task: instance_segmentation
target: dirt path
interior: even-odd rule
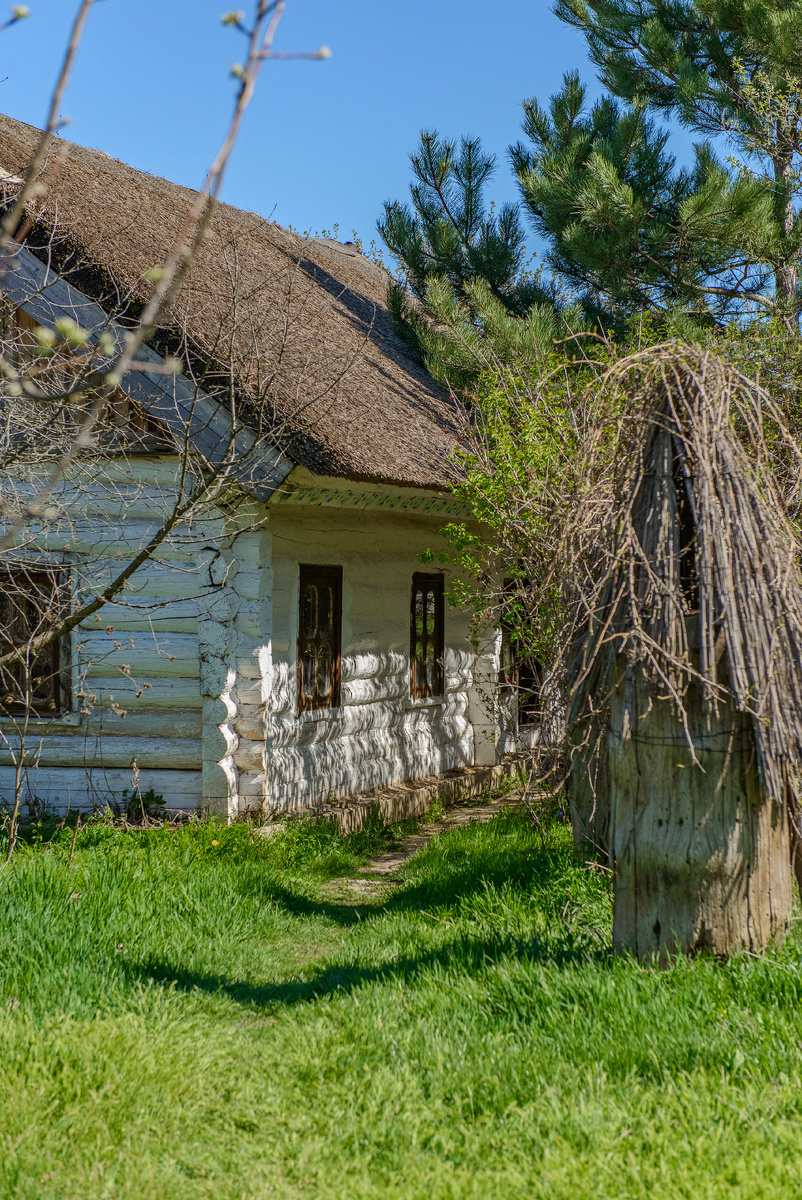
[[[355,893],[366,898],[375,898],[387,890],[400,885],[399,870],[412,856],[429,843],[431,839],[447,831],[476,822],[485,823],[504,809],[519,804],[519,795],[503,796],[482,805],[471,804],[456,805],[448,809],[442,819],[403,839],[397,847],[371,860],[359,869],[358,874],[364,878],[338,878],[330,880],[325,886],[326,891]]]
[[[469,824],[473,822],[485,823],[505,808],[518,803],[518,797],[502,797],[483,805],[457,805],[447,810],[443,818],[422,830],[403,839],[398,848],[377,857],[360,869],[360,874],[387,876],[397,875],[399,868],[434,837],[451,829]]]

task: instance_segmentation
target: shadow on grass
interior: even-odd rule
[[[340,901],[314,898],[288,885],[272,874],[241,879],[238,891],[252,902],[276,904],[285,912],[303,916],[321,916],[343,927],[351,927],[370,917],[380,915],[394,916],[432,906],[450,908],[458,902],[464,902],[478,893],[508,885],[526,892],[549,888],[565,871],[572,855],[563,849],[549,849],[509,847],[503,841],[484,845],[478,854],[475,847],[464,847],[417,878],[413,877],[397,891],[391,891],[383,902],[366,904],[355,896],[353,901]],[[370,883],[370,876],[366,874],[360,877]]]
[[[348,993],[365,984],[395,982],[412,983],[418,975],[434,967],[473,973],[503,958],[565,966],[605,960],[609,955],[603,951],[591,951],[569,935],[559,941],[552,939],[476,938],[461,935],[448,945],[413,956],[399,957],[374,968],[345,964],[330,964],[306,978],[297,978],[275,983],[254,984],[221,976],[198,973],[157,961],[129,968],[130,974],[142,982],[152,981],[188,993],[199,991],[212,995],[225,994],[239,1004],[257,1007],[279,1005],[287,1007],[335,996],[339,992]]]
[[[286,981],[257,984],[215,975],[205,975],[155,960],[129,969],[141,980],[149,980],[189,992],[223,993],[240,1004],[261,1007],[275,1005],[290,1006],[350,991],[367,983],[397,981],[408,983],[434,966],[471,974],[503,958],[565,966],[607,959],[608,951],[588,948],[586,939],[566,928],[563,933],[542,938],[489,933],[478,937],[475,929],[453,929],[453,935],[443,944],[417,954],[398,957],[372,967],[332,963],[323,964],[320,969]],[[380,904],[364,905],[312,899],[271,878],[243,882],[251,900],[278,903],[285,911],[304,916],[322,916],[346,928],[370,918],[418,913],[432,906],[447,905],[484,889],[510,884],[525,891],[551,887],[563,876],[568,856],[565,851],[522,850],[495,845],[493,855],[466,855],[461,863],[458,855],[432,877],[415,880]],[[438,927],[445,933],[446,924]]]

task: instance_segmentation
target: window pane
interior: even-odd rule
[[[3,641],[16,645],[22,644],[25,640],[25,623],[20,597],[12,592],[4,592],[0,611],[2,618],[2,635]]]
[[[315,585],[309,584],[304,588],[302,609],[303,615],[303,635],[307,638],[313,638],[317,635],[318,625],[318,591]]]
[[[444,684],[442,662],[444,650],[444,582],[441,574],[425,574],[415,572],[412,582],[411,604],[410,684],[412,697],[428,698],[442,694]]]
[[[19,684],[15,679],[13,671],[6,667],[0,668],[0,702],[5,709],[23,703],[23,698]]]
[[[331,649],[329,645],[324,645],[319,648],[317,659],[317,695],[321,698],[327,697],[331,689],[332,681],[332,660]]]
[[[416,591],[414,598],[415,632],[418,637],[423,633],[424,629],[423,613],[424,609],[424,596],[422,592]]]
[[[427,687],[431,689],[435,681],[435,650],[434,643],[430,641],[427,646],[426,651],[426,672],[425,676]]]
[[[302,660],[302,687],[304,698],[310,699],[315,695],[316,672],[316,651],[314,645],[309,645],[304,648]]]
[[[3,573],[0,577],[0,647],[27,649],[30,639],[46,632],[59,620],[68,601],[68,594],[58,573],[24,569],[17,572]],[[21,660],[9,663],[0,669],[0,706],[8,712],[29,709],[44,714],[53,714],[61,709],[61,657],[59,644],[54,642],[34,654],[26,653]]]
[[[318,624],[318,636],[322,638],[330,638],[332,634],[334,599],[332,586],[323,585],[318,588],[319,615]]]
[[[427,617],[426,628],[429,635],[435,634],[435,594],[430,591],[426,593],[426,611]]]
[[[297,687],[299,712],[339,706],[339,671],[342,615],[341,608],[342,567],[300,564],[299,617],[299,630],[297,648]]]

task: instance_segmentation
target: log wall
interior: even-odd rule
[[[273,579],[270,699],[265,747],[268,757],[265,802],[276,809],[289,809],[475,763],[475,732],[469,709],[477,707],[473,692],[475,655],[468,641],[468,616],[445,607],[445,693],[441,700],[411,701],[409,681],[410,600],[413,572],[421,569],[419,553],[437,544],[438,518],[422,514],[343,509],[285,504],[270,512]],[[299,568],[300,562],[343,566],[341,707],[298,714],[295,673],[298,614]],[[242,743],[238,761],[244,771],[253,770],[249,749]]]
[[[195,809],[202,805],[202,698],[199,686],[199,604],[210,583],[198,558],[198,546],[221,533],[222,523],[218,518],[193,531],[184,531],[134,575],[117,602],[104,608],[71,635],[68,711],[53,720],[32,719],[24,739],[29,763],[22,796],[23,806],[100,807],[120,800],[124,789],[132,790],[137,772],[140,790],[161,794],[170,808]],[[65,483],[58,498],[65,506],[64,521],[48,530],[47,539],[31,528],[19,555],[28,562],[42,558],[65,565],[75,589],[95,593],[147,539],[175,493],[176,459],[166,456],[135,456],[126,462],[111,460],[90,469],[78,486]],[[0,718],[0,801],[12,801],[14,785],[13,760],[21,748],[18,721]]]
[[[492,630],[477,653],[468,642],[469,616],[445,607],[445,695],[431,700],[411,701],[409,682],[410,599],[413,573],[421,568],[420,553],[437,545],[445,501],[408,490],[391,497],[377,491],[351,506],[337,489],[315,491],[316,503],[244,503],[224,520],[216,517],[178,537],[132,578],[124,595],[78,631],[72,642],[72,711],[56,720],[33,722],[35,750],[24,796],[61,808],[112,803],[138,776],[140,788],[162,794],[169,807],[217,812],[231,818],[243,813],[291,809],[457,768],[495,763],[498,732],[484,704],[496,677],[496,646]],[[133,475],[83,487],[67,529],[50,533],[45,548],[32,536],[31,548],[61,556],[85,589],[96,591],[153,530],[156,511],[167,502],[176,462],[163,457],[132,460]],[[341,706],[298,715],[295,677],[300,562],[343,566]],[[17,740],[12,721],[0,727],[0,798],[11,799]],[[104,511],[104,494],[116,507]]]

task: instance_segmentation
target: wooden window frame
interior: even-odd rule
[[[311,564],[299,564],[298,631],[296,665],[297,711],[299,717],[303,712],[323,710],[340,707],[341,649],[342,627],[342,566]],[[306,587],[322,584],[332,586],[332,620],[330,637],[310,636],[304,635],[304,600]],[[304,660],[312,646],[317,651],[325,645],[331,650],[331,684],[328,692],[323,694],[316,691],[311,695],[304,692]],[[318,681],[316,672],[316,686]]]
[[[98,434],[103,449],[131,451],[147,454],[176,454],[176,446],[167,426],[158,418],[154,416],[138,402],[130,397],[118,387],[111,394],[98,429]]]
[[[512,697],[516,724],[519,729],[536,727],[541,723],[543,716],[541,693],[543,667],[536,659],[523,657],[506,619],[502,618],[499,675],[500,688]]]
[[[410,695],[413,700],[431,699],[443,696],[445,691],[444,653],[445,649],[445,621],[444,576],[439,573],[414,572],[413,576],[410,609]],[[417,609],[416,598],[421,593],[425,595],[431,592],[434,597],[434,630],[430,635],[426,629],[419,634],[417,628]],[[419,678],[418,662],[427,660],[430,642],[433,647],[432,660],[435,668],[432,682]],[[418,654],[418,644],[422,646],[422,654]]]
[[[176,446],[168,426],[120,388],[115,388],[111,394],[95,430],[95,439],[101,450],[115,452],[136,452],[150,455],[176,454]],[[35,333],[40,323],[24,309],[0,297],[0,338],[7,343],[5,352],[16,367],[35,361],[37,345]],[[61,420],[73,420],[77,429],[92,399],[92,393],[77,398],[72,402],[62,402]],[[72,383],[71,379],[64,379],[65,386]]]
[[[22,664],[9,664],[0,670],[0,717],[8,719],[28,715],[43,719],[63,717],[70,709],[70,689],[69,634],[56,640],[34,658],[34,664],[44,658],[47,684],[46,694],[28,705],[21,699],[8,699],[12,692],[6,692],[4,674],[22,689],[24,674]],[[3,610],[14,590],[31,592],[38,586],[44,585],[52,594],[58,592],[68,593],[69,575],[63,567],[49,567],[43,563],[0,570],[0,647],[7,648],[10,640],[7,635],[8,612]]]

